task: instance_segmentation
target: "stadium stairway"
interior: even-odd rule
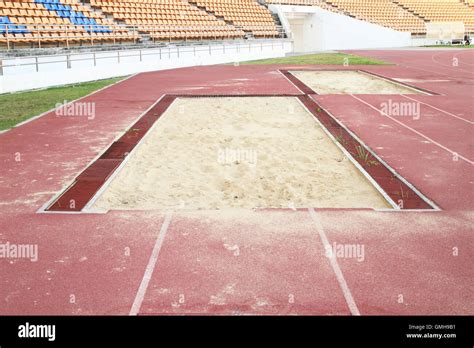
[[[218,19],[224,21],[226,24],[231,26],[234,27],[234,23],[232,21],[228,20],[226,20],[224,16],[218,15],[213,11],[209,9],[204,6],[200,5],[196,2],[194,2],[191,0],[190,3],[199,9]]]
[[[279,14],[273,13],[271,13],[273,19],[277,27],[282,28],[282,24],[278,15]],[[286,34],[287,33],[283,34],[286,38]]]

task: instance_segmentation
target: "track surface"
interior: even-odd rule
[[[411,101],[402,96],[311,96],[347,126],[389,164],[443,209],[438,212],[389,212],[334,210],[199,212],[134,212],[112,211],[106,214],[36,214],[37,210],[62,189],[135,120],[163,94],[301,94],[277,69],[292,70],[293,66],[223,66],[199,67],[140,74],[81,100],[96,103],[96,117],[90,121],[84,117],[57,117],[53,112],[0,135],[0,243],[38,244],[38,262],[22,259],[0,259],[0,314],[160,314],[184,313],[203,314],[226,313],[277,314],[474,314],[474,295],[473,181],[472,163],[474,155],[472,138],[474,79],[474,50],[393,50],[352,52],[393,62],[394,66],[357,66],[362,69],[439,93],[435,96],[413,95],[409,97],[421,102],[421,118],[381,116],[376,109],[390,97],[393,101]],[[353,244],[364,247],[364,259],[325,257],[325,245]],[[307,66],[311,68],[332,68],[328,66]]]

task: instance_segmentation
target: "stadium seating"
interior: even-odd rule
[[[290,5],[300,4],[317,6],[327,10],[347,15],[366,21],[394,29],[400,31],[410,32],[415,35],[426,33],[426,29],[424,24],[424,20],[418,17],[389,0],[268,0],[269,3],[292,4]]]
[[[336,7],[333,6],[325,2],[325,0],[267,0],[266,2],[269,4],[273,4],[292,5],[313,6],[317,6],[324,9],[335,12],[338,12]]]
[[[426,32],[424,20],[406,10],[389,0],[329,0],[328,2],[340,9],[349,12],[357,18],[394,29],[400,31],[407,31],[413,34],[421,34]]]
[[[219,20],[214,16],[184,1],[178,0],[91,0],[91,7],[100,9],[103,13],[111,16],[117,21],[127,25],[136,27],[139,32],[149,34],[152,39],[164,40],[201,39],[238,38],[243,37],[243,32],[232,26],[227,25],[223,20]]]
[[[19,45],[23,44],[30,45],[35,44],[39,46],[53,44],[77,44],[118,41],[128,41],[136,39],[129,31],[122,28],[115,30],[115,24],[111,21],[106,19],[82,5],[76,0],[12,0],[8,1],[0,1],[0,43],[15,44]]]
[[[347,14],[356,18],[377,24],[397,30],[410,32],[415,35],[421,35],[426,34],[425,22],[445,22],[460,21],[464,23],[467,32],[474,33],[474,0],[267,0],[267,3],[297,5],[312,5],[343,14]]]
[[[7,0],[0,0],[0,45],[15,46],[81,45],[101,43],[134,42],[138,40],[149,40],[156,41],[222,39],[273,37],[279,36],[278,28],[270,11],[256,0]],[[410,32],[414,35],[426,35],[426,22],[463,22],[468,33],[474,33],[474,0],[265,0],[269,4],[312,5],[401,31]]]
[[[219,18],[221,18],[227,22],[240,27],[245,31],[250,32],[255,37],[266,37],[277,36],[278,32],[273,18],[269,10],[265,7],[252,0],[190,0],[190,2],[196,4],[198,7],[203,8],[212,13]]]
[[[468,32],[474,33],[474,9],[471,7],[463,1],[455,0],[396,0],[395,2],[406,8],[422,18],[430,22],[463,22]],[[470,0],[471,5],[473,7],[474,1]]]

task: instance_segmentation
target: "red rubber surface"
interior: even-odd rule
[[[424,200],[410,187],[396,176],[383,164],[376,158],[371,155],[368,156],[368,162],[358,156],[358,150],[363,146],[326,112],[308,95],[298,97],[307,108],[324,126],[335,138],[339,137],[339,142],[352,156],[377,183],[394,202],[399,205],[400,209],[433,209],[433,207]]]
[[[55,200],[45,211],[81,211],[103,185],[106,181],[120,165],[126,157],[140,141],[152,126],[163,114],[175,99],[175,97],[166,95],[154,106],[149,110],[136,122],[116,141],[95,161],[80,174],[66,191]]]
[[[140,141],[153,125],[179,95],[165,95],[159,102],[148,111],[98,158],[78,176],[70,187],[61,195],[45,211],[81,211],[119,166],[128,154]],[[325,127],[334,137],[341,137],[340,143],[379,185],[391,199],[403,209],[430,209],[434,208],[425,201],[410,187],[390,172],[390,170],[375,157],[369,156],[370,163],[358,157],[357,148],[363,146],[357,140],[338,123],[313,100],[307,95],[300,95],[299,99],[307,108]],[[300,81],[293,77],[289,80],[303,91],[313,91]],[[195,95],[187,97],[218,97],[214,95],[204,96]],[[243,95],[234,95],[231,97],[238,97]],[[252,97],[257,95],[247,95]]]
[[[140,308],[139,314],[162,313],[295,313],[348,314],[349,310],[328,259],[324,255],[318,230],[322,226],[329,242],[365,245],[365,260],[337,259],[360,314],[473,314],[473,214],[472,165],[465,161],[453,161],[450,153],[350,96],[311,96],[358,136],[402,176],[443,207],[441,212],[394,212],[326,210],[316,212],[321,226],[317,226],[306,211],[248,211],[230,217],[224,212],[180,212],[172,217]],[[291,66],[212,66],[181,69],[141,74],[84,99],[96,103],[96,116],[92,121],[79,117],[58,117],[52,113],[0,135],[0,243],[37,244],[38,262],[21,259],[0,259],[0,314],[129,314],[164,221],[164,212],[116,211],[101,215],[36,214],[37,210],[75,178],[149,107],[164,94],[301,94],[277,69],[296,69]],[[440,93],[432,97],[418,95],[414,98],[472,122],[472,98],[474,54],[473,50],[433,51],[393,51],[354,52],[399,64],[392,66],[365,66],[359,68],[395,79],[411,79],[410,84]],[[462,132],[473,125],[422,105],[420,122],[416,123],[416,130],[442,145],[459,152],[472,161],[474,157],[472,143]],[[115,145],[108,153],[113,160],[126,150],[125,143]],[[454,54],[460,59],[459,69],[449,66]],[[358,96],[364,101],[376,104],[376,96]],[[240,255],[235,257],[229,248],[239,245]],[[413,121],[402,119],[401,124],[414,126]],[[294,303],[289,304],[289,294],[294,294]],[[403,304],[397,301],[400,294],[405,298]],[[453,256],[453,247],[458,249],[458,256]],[[184,293],[185,303],[178,302]]]

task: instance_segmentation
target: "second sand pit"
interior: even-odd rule
[[[356,71],[291,71],[292,76],[293,75],[318,94],[416,94],[421,93],[416,90],[364,72]]]

